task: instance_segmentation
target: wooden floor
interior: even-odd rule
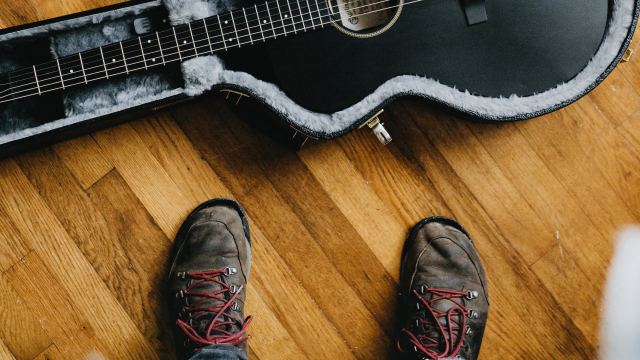
[[[597,352],[602,290],[617,231],[626,225],[639,222],[640,206],[640,59],[621,65],[591,95],[558,112],[529,121],[500,125],[475,124],[447,115],[420,102],[405,99],[389,105],[381,117],[395,141],[384,148],[369,132],[361,129],[334,141],[309,141],[298,154],[280,146],[239,120],[228,110],[221,95],[210,96],[143,119],[0,162],[0,359],[78,359],[97,352],[110,359],[173,359],[173,348],[163,288],[169,250],[180,223],[195,206],[212,197],[236,198],[248,212],[253,240],[254,261],[248,291],[247,312],[255,316],[250,339],[251,359],[391,359],[397,357],[393,346],[397,321],[399,256],[407,231],[422,218],[437,214],[456,217],[473,236],[487,273],[492,304],[480,359],[592,359]],[[109,0],[1,0],[0,26],[7,27],[107,5]]]

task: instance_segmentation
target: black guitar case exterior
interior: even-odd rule
[[[368,122],[388,103],[401,96],[417,96],[450,108],[460,113],[485,121],[513,121],[536,117],[563,107],[585,95],[602,81],[621,60],[629,44],[637,22],[640,1],[636,0],[540,0],[424,1],[405,4],[396,23],[380,35],[365,39],[349,36],[333,28],[321,30],[211,56],[203,56],[159,68],[61,91],[0,104],[0,157],[6,157],[120,123],[173,103],[180,102],[211,91],[229,90],[231,96],[251,99],[252,118],[266,108],[272,115],[264,115],[291,127],[302,143],[307,136],[328,139],[340,136]],[[252,4],[249,0],[154,0],[132,2],[0,31],[0,74],[138,36],[134,22],[141,18],[149,18],[154,32],[167,26],[181,24]]]

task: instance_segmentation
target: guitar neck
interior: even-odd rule
[[[280,38],[293,34],[314,30],[333,25],[329,0],[274,0],[181,25],[172,28],[75,54],[41,64],[0,75],[0,103],[53,91],[133,72],[201,56],[213,54]]]

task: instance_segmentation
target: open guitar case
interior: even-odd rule
[[[256,45],[216,55],[203,56],[106,80],[0,104],[0,157],[6,157],[115,125],[205,93],[222,91],[236,97],[232,103],[240,115],[277,139],[285,142],[295,133],[300,143],[308,137],[330,139],[343,135],[371,121],[386,104],[401,96],[417,96],[445,106],[459,113],[484,121],[506,122],[533,118],[564,107],[585,95],[600,83],[620,61],[630,43],[637,22],[640,0],[609,0],[607,9],[606,28],[591,60],[580,66],[581,70],[572,78],[564,79],[559,75],[557,82],[546,90],[523,96],[511,93],[483,95],[432,78],[408,74],[389,79],[355,104],[331,113],[323,113],[307,109],[286,95],[270,61],[266,45]],[[249,0],[153,0],[129,2],[50,20],[7,29],[0,31],[0,74],[19,69],[138,36],[135,20],[148,18],[154,31],[254,4]],[[493,0],[462,0],[450,0],[460,7],[461,14],[466,14],[465,26],[482,26],[491,22]],[[281,126],[290,130],[285,136],[280,130]],[[535,1],[523,1],[524,6]],[[236,107],[238,97],[243,98]],[[456,63],[446,65],[455,68]]]

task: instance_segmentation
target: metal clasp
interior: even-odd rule
[[[631,43],[631,41],[629,45],[629,46],[622,57],[620,61],[621,62],[629,62],[631,58],[634,53],[634,51],[630,49]]]
[[[372,129],[372,131],[383,145],[386,145],[392,141],[392,139],[390,135],[384,127],[380,120],[378,116],[385,110],[382,109],[372,117],[359,127],[359,129],[367,125]]]

